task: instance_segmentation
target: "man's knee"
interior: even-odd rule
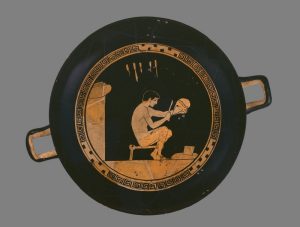
[[[162,132],[165,132],[169,129],[165,126],[161,126],[160,129]]]
[[[165,139],[163,138],[169,139],[172,135],[172,131],[165,126],[162,126],[161,129],[161,139]]]
[[[167,138],[170,138],[173,134],[171,130],[169,128],[168,131]]]

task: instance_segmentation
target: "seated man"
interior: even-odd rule
[[[172,131],[165,126],[160,127],[163,123],[170,120],[171,114],[169,111],[159,111],[152,108],[157,104],[160,97],[158,93],[152,90],[147,90],[143,95],[142,101],[135,109],[133,113],[131,123],[134,134],[139,144],[144,147],[156,144],[156,148],[154,150],[151,154],[151,157],[155,160],[160,160],[166,158],[161,154],[165,143],[172,135]],[[163,118],[155,122],[152,121],[151,117],[160,117]],[[151,129],[153,130],[148,130],[148,125]]]

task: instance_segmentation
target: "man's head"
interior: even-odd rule
[[[160,97],[160,95],[158,94],[159,93],[153,90],[148,90],[146,91],[145,91],[143,95],[143,99],[141,99],[145,102],[149,102],[149,106],[154,107],[157,103]]]

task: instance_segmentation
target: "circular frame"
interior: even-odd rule
[[[75,121],[75,125],[78,142],[80,145],[86,157],[99,172],[101,174],[109,180],[123,187],[134,190],[141,191],[153,191],[164,190],[177,185],[188,179],[201,170],[212,154],[219,137],[221,125],[221,108],[218,94],[214,85],[204,68],[196,61],[192,57],[181,51],[172,47],[161,44],[153,43],[135,43],[118,49],[110,53],[101,59],[93,66],[84,79],[77,96],[74,115],[76,116]],[[90,142],[87,131],[85,113],[88,97],[94,83],[105,69],[119,60],[125,57],[139,53],[159,53],[176,59],[187,66],[196,74],[203,84],[209,96],[210,101],[212,122],[210,129],[209,137],[205,146],[196,159],[189,165],[183,169],[172,175],[163,179],[151,180],[134,179],[124,175],[120,174],[112,168],[111,168],[98,156]]]

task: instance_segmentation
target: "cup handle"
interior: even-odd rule
[[[51,135],[51,133],[49,125],[41,128],[39,128],[33,129],[28,132],[26,138],[26,144],[27,150],[29,155],[34,161],[39,162],[45,161],[53,158],[57,158],[58,156],[55,150],[51,150],[41,153],[36,153],[36,150],[33,141],[34,139],[43,137]]]
[[[246,113],[248,114],[259,109],[265,108],[271,104],[272,100],[271,92],[268,80],[265,76],[261,75],[254,75],[256,76],[243,77],[239,77],[239,79],[243,88],[259,85],[263,91],[264,93],[264,97],[261,99],[253,101],[246,103]]]

